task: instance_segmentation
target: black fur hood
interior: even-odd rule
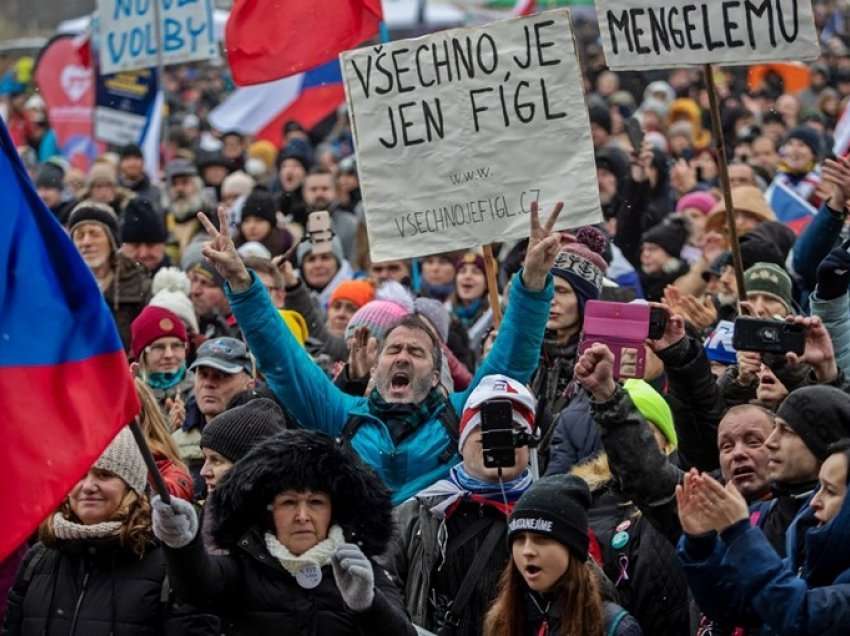
[[[302,430],[290,430],[274,435],[256,446],[227,472],[212,496],[212,536],[220,548],[233,548],[243,535],[255,528],[266,529],[270,516],[267,508],[277,494],[286,490],[319,491],[329,494],[332,502],[332,522],[342,528],[347,541],[358,544],[367,556],[376,556],[383,553],[392,535],[393,527],[390,493],[378,475],[351,450],[342,447],[325,434]]]

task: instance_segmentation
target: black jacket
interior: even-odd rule
[[[162,588],[167,575],[163,548],[152,544],[142,559],[120,547],[116,540],[61,541],[57,547],[45,547],[41,542],[28,551],[11,592],[2,636],[104,636],[215,635],[220,633],[218,618],[209,614],[200,614],[188,606],[177,604],[167,586]]]
[[[219,612],[228,626],[227,633],[232,636],[347,636],[414,635],[415,631],[402,609],[403,601],[394,583],[383,569],[374,566],[375,595],[372,607],[365,612],[357,613],[347,608],[337,588],[331,566],[322,568],[322,580],[317,588],[303,589],[267,550],[261,529],[257,528],[245,535],[229,555],[210,556],[205,550],[200,536],[183,549],[167,549],[169,571],[180,596],[202,607]]]

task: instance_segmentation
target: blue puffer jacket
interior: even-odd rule
[[[679,545],[679,555],[684,565],[690,588],[698,604],[707,615],[740,625],[755,627],[754,634],[794,636],[850,634],[850,498],[846,498],[837,516],[823,527],[817,527],[811,507],[805,506],[787,531],[787,551],[790,556],[782,561],[759,528],[750,526],[749,521],[742,521],[723,532],[719,540],[714,534],[696,538],[684,535]]]
[[[243,293],[235,294],[228,287],[227,291],[233,313],[270,388],[303,427],[323,432],[334,437],[338,437],[351,417],[363,417],[367,421],[358,428],[351,444],[364,461],[375,469],[393,493],[392,501],[395,506],[413,496],[422,489],[447,476],[450,467],[460,461],[456,451],[447,462],[440,462],[440,457],[453,441],[440,421],[440,409],[423,425],[396,445],[384,423],[370,413],[367,399],[346,394],[335,387],[294,338],[270,301],[265,288],[252,272],[252,286]],[[466,391],[453,393],[448,401],[459,415],[469,395],[484,375],[503,374],[527,384],[538,362],[553,289],[551,274],[543,290],[534,293],[526,289],[520,276],[516,276],[510,292],[509,304],[493,349],[481,365]]]

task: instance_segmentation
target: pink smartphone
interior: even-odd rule
[[[616,378],[644,378],[646,360],[645,341],[648,337],[650,322],[650,307],[645,304],[598,301],[590,300],[585,306],[583,333],[579,348],[579,355],[595,343],[605,344],[614,353],[614,374]]]

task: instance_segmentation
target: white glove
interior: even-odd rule
[[[371,607],[374,599],[374,575],[372,564],[356,544],[342,544],[334,554],[331,561],[335,581],[346,605],[353,611],[365,611]]]
[[[192,504],[179,498],[171,496],[169,504],[164,503],[158,494],[152,498],[152,523],[155,536],[170,548],[181,548],[189,544],[196,536],[199,524],[198,516]]]

